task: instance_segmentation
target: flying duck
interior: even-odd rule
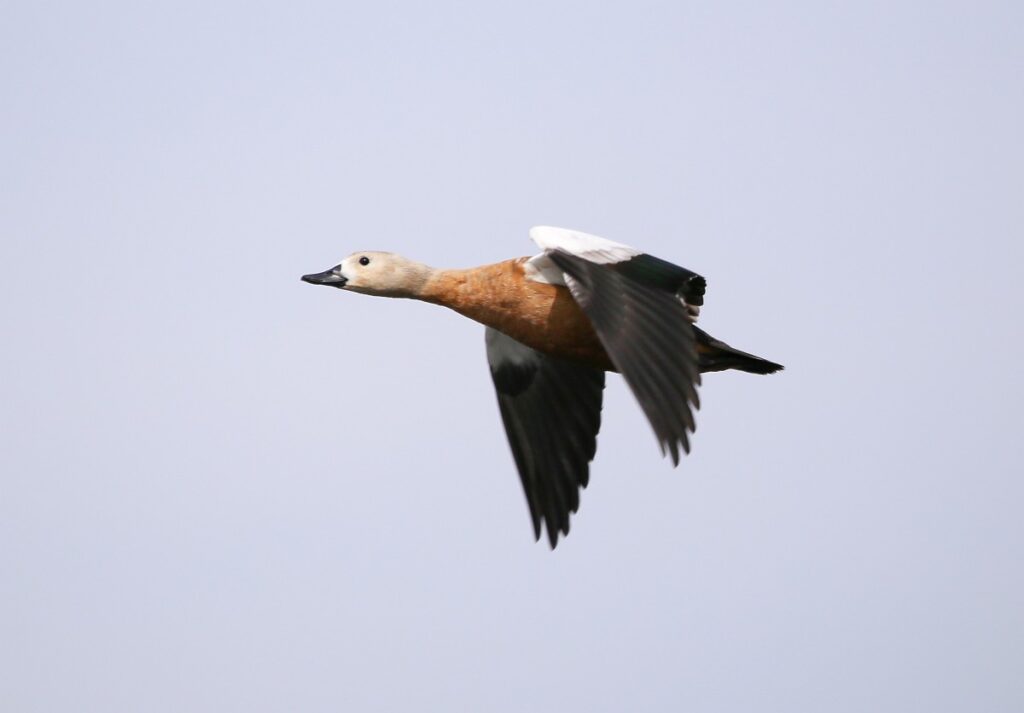
[[[504,426],[526,496],[535,536],[539,540],[543,523],[552,549],[570,529],[570,514],[578,510],[581,489],[587,486],[600,424],[605,372],[621,373],[651,425],[662,451],[678,466],[680,451],[689,452],[701,373],[731,369],[769,375],[783,366],[734,348],[694,326],[704,299],[706,281],[701,275],[623,244],[574,230],[542,226],[531,229],[530,237],[542,249],[539,254],[468,269],[436,269],[388,252],[354,252],[330,270],[301,277],[303,281],[376,296],[416,299],[444,306],[485,325],[486,352]]]

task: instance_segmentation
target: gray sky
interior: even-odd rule
[[[1018,711],[1024,708],[1024,555],[1020,264],[1024,221],[1024,5],[1018,2],[850,3],[458,3],[417,4],[6,3],[0,13],[0,327],[0,671],[0,709],[7,711],[953,711]],[[719,338],[787,365],[779,376],[707,375],[693,454],[673,471],[619,377],[610,378],[597,459],[570,537],[553,553],[535,543],[485,367],[482,328],[435,307],[315,289],[297,280],[357,249],[389,249],[440,266],[470,266],[530,253],[532,224],[566,225],[629,243],[707,275],[710,287],[701,325]]]

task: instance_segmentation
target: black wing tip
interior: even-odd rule
[[[556,549],[560,541],[565,539],[568,536],[570,527],[567,521],[564,527],[556,526],[551,526],[545,521],[545,529],[547,536],[549,548],[552,552]],[[540,534],[538,530],[535,539],[536,543],[540,541]]]
[[[533,520],[534,542],[540,542],[542,537],[542,530],[545,535],[551,550],[555,550],[561,538],[564,539],[569,533],[569,529],[568,512],[565,517],[565,525],[554,525],[545,517]]]
[[[553,528],[548,530],[549,547],[553,552],[557,547],[559,536],[559,530]]]
[[[685,433],[681,438],[673,438],[666,440],[659,441],[661,452],[663,458],[667,456],[671,458],[673,468],[678,467],[681,462],[683,455],[689,455],[692,447],[688,437]],[[682,451],[682,456],[680,453],[680,448]]]

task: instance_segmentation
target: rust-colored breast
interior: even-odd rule
[[[445,306],[471,319],[499,330],[524,344],[546,354],[610,371],[614,369],[590,322],[565,287],[539,283],[526,279],[523,265],[527,257],[470,269],[440,271],[426,287],[422,299]]]

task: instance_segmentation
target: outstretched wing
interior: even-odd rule
[[[532,278],[554,282],[558,275],[592,323],[611,360],[627,382],[652,426],[663,452],[670,452],[674,465],[679,463],[679,449],[689,452],[689,434],[695,430],[693,411],[700,407],[696,387],[701,383],[695,337],[692,325],[703,299],[706,283],[700,275],[629,247],[587,234],[555,228],[542,227],[531,230],[531,236],[545,252],[531,260],[535,273]]]
[[[552,549],[556,546],[559,533],[569,534],[570,514],[578,510],[580,489],[586,487],[589,479],[589,465],[596,453],[596,437],[599,430],[605,377],[603,371],[549,357],[489,327],[486,331],[487,356],[506,433],[524,489],[533,524],[535,536],[539,540],[543,521]]]
[[[528,276],[537,281],[565,285],[563,273],[550,259],[550,254],[556,251],[566,253],[598,265],[603,265],[610,269],[651,288],[674,293],[685,305],[689,320],[696,323],[706,290],[706,280],[699,274],[631,247],[583,232],[546,226],[531,228],[530,237],[544,252],[528,260],[526,267]]]

